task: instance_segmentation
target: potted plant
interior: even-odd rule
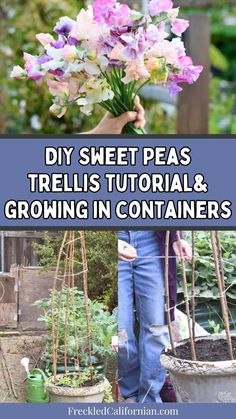
[[[115,354],[111,346],[112,336],[117,335],[117,309],[114,309],[112,313],[105,311],[103,303],[96,300],[88,300],[90,315],[90,319],[92,343],[92,361],[93,367],[98,371],[106,373],[107,364],[107,360],[114,358]],[[69,311],[67,325],[67,348],[68,358],[67,369],[71,372],[75,372],[76,368],[76,345],[74,333],[74,314],[76,318],[78,334],[77,343],[79,349],[81,370],[85,369],[89,359],[86,342],[80,337],[86,335],[86,319],[85,310],[83,309],[84,293],[76,288],[68,290],[71,294],[74,293],[75,303],[75,312],[73,313],[71,309]],[[50,298],[39,300],[33,303],[44,310],[44,314],[38,319],[46,324],[47,331],[44,340],[46,345],[42,360],[44,370],[52,372],[53,367],[52,340],[51,296]],[[59,325],[58,348],[57,373],[65,373],[64,360],[64,319],[66,315],[67,293],[66,287],[64,287],[61,304],[61,313]],[[57,307],[60,299],[60,291],[56,290],[54,296]],[[54,312],[57,313],[56,307]]]
[[[225,328],[225,334],[216,334],[195,339],[195,258],[193,255],[192,266],[191,296],[192,314],[192,319],[190,316],[190,302],[189,287],[187,283],[184,258],[180,248],[180,253],[182,268],[182,274],[185,306],[188,322],[189,339],[181,342],[177,345],[174,344],[171,321],[170,320],[168,301],[168,252],[169,234],[167,231],[166,240],[165,273],[166,306],[168,325],[170,336],[171,347],[166,349],[161,356],[161,363],[169,372],[175,389],[178,402],[193,403],[204,402],[208,403],[225,402],[236,402],[236,338],[231,336],[229,324],[228,308],[226,296],[227,289],[225,286],[223,261],[219,232],[210,232],[211,238],[212,250],[222,312]],[[193,250],[194,250],[194,231],[192,234]]]
[[[51,402],[103,402],[106,381],[104,373],[94,368],[94,353],[98,352],[105,340],[98,333],[93,345],[94,331],[98,329],[98,323],[91,323],[91,314],[102,317],[100,305],[90,301],[88,297],[88,273],[84,232],[74,233],[65,231],[59,251],[53,284],[51,292],[50,307],[48,307],[48,302],[38,302],[37,304],[47,305],[46,321],[51,333],[48,337],[48,353],[52,363],[52,374],[48,379],[45,385],[50,395]],[[109,314],[103,314],[103,325],[105,329],[105,317],[107,322]],[[74,251],[76,242],[80,243],[79,250]],[[58,366],[63,367],[62,372],[58,373]]]

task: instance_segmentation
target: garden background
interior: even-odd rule
[[[0,134],[68,134],[85,131],[93,127],[100,119],[103,112],[98,106],[92,117],[88,118],[79,113],[76,105],[60,120],[50,115],[48,111],[51,101],[47,88],[43,85],[35,85],[34,81],[21,82],[8,78],[14,64],[22,64],[22,50],[34,54],[38,47],[38,42],[35,38],[35,34],[41,32],[50,32],[60,16],[65,15],[75,18],[80,8],[87,2],[80,0],[61,1],[51,0],[2,0],[0,7],[1,32],[0,37]],[[231,134],[236,133],[236,2],[231,0],[229,5],[224,1],[219,0],[207,2],[195,1],[188,2],[194,4],[212,4],[212,6],[206,7],[181,8],[181,15],[201,13],[209,15],[211,34],[210,59],[211,66],[210,75],[209,116],[209,134]],[[157,96],[153,100],[145,98],[144,103],[147,115],[147,133],[172,134],[176,133],[177,108],[174,102],[164,103],[159,101]],[[141,1],[133,1],[131,5],[140,7]]]

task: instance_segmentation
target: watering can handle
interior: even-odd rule
[[[44,381],[48,380],[47,379],[47,378],[45,374],[41,369],[37,368],[36,368],[30,373],[33,374],[37,374],[37,373],[41,375]]]

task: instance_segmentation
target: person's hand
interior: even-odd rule
[[[96,135],[103,134],[121,134],[122,131],[125,125],[130,122],[134,122],[135,128],[144,128],[146,123],[144,115],[144,109],[141,104],[138,96],[136,96],[135,103],[135,111],[129,111],[115,118],[111,113],[107,112],[104,117],[98,125],[92,130],[85,134],[92,134]]]
[[[118,240],[118,259],[122,261],[129,262],[130,262],[134,261],[137,256],[136,249],[124,241],[122,240]]]
[[[188,242],[186,240],[182,239],[181,238],[180,242],[176,241],[173,244],[173,248],[176,256],[180,259],[181,259],[181,255],[180,248],[180,246],[182,250],[182,254],[185,261],[188,261],[192,259],[192,249]]]

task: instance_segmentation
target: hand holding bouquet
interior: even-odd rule
[[[64,115],[71,104],[77,104],[82,112],[87,115],[91,113],[95,104],[99,104],[114,115],[118,116],[125,112],[134,110],[134,101],[140,89],[147,83],[157,84],[167,88],[170,95],[174,95],[182,90],[179,83],[185,83],[192,84],[197,80],[203,68],[202,66],[194,66],[191,58],[187,56],[181,37],[182,33],[188,28],[189,24],[187,20],[178,18],[179,8],[173,8],[172,0],[151,0],[149,4],[149,13],[144,15],[115,0],[96,0],[86,10],[82,9],[75,20],[65,16],[60,19],[53,30],[56,34],[56,38],[50,34],[40,33],[35,36],[41,44],[43,49],[42,54],[36,56],[24,53],[25,68],[14,66],[11,76],[20,79],[28,78],[34,80],[38,83],[45,79],[54,100],[49,110],[59,118]],[[142,129],[136,129],[132,122],[125,126],[124,132],[130,134],[145,133]]]

